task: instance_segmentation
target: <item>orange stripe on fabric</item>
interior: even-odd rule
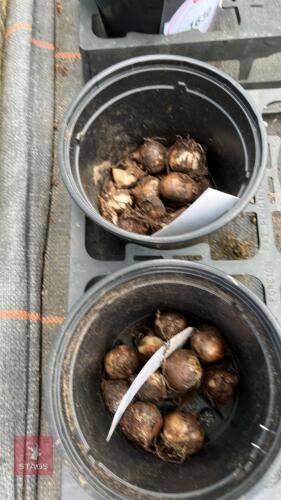
[[[43,316],[41,319],[42,324],[62,324],[65,318],[60,316]]]
[[[12,34],[19,30],[26,30],[29,32],[33,31],[32,30],[32,26],[30,23],[26,23],[22,22],[20,23],[15,23],[8,26],[5,32],[5,38],[7,38]]]
[[[55,49],[54,45],[51,43],[43,40],[32,38],[31,43],[36,46],[40,48],[46,49],[54,51]]]
[[[78,52],[58,52],[55,54],[55,58],[58,59],[81,59],[81,54]]]
[[[38,321],[42,323],[43,324],[60,324],[66,319],[62,316],[42,316],[38,313],[34,312],[30,312],[23,310],[0,310],[0,319],[8,319],[34,321]]]

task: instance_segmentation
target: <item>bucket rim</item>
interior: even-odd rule
[[[102,292],[106,293],[130,279],[153,272],[167,272],[171,273],[188,271],[193,276],[213,280],[216,284],[225,285],[229,291],[237,292],[260,317],[271,326],[270,337],[273,346],[279,353],[281,372],[281,326],[261,299],[245,286],[230,275],[206,265],[193,262],[182,262],[172,259],[163,260],[159,259],[135,264],[120,270],[102,279],[92,286],[76,303],[71,309],[57,336],[52,348],[48,370],[48,395],[47,408],[50,425],[66,464],[70,467],[72,474],[79,483],[83,477],[82,486],[91,493],[100,494],[104,498],[124,500],[128,497],[115,492],[91,474],[79,455],[75,446],[72,441],[70,432],[66,427],[60,405],[62,399],[61,395],[60,384],[64,356],[72,337],[78,325],[93,306],[92,300],[95,296],[99,297]],[[268,476],[271,468],[280,455],[281,425],[280,421],[275,438],[269,450],[257,468],[253,470],[250,476],[229,493],[218,496],[217,500],[235,500],[247,491],[251,496],[259,489]],[[157,499],[198,500],[220,485],[220,482],[212,486],[194,492],[181,494],[158,493],[140,488],[125,482],[132,488],[131,493],[145,495],[149,498]],[[122,484],[122,480],[118,477],[118,481]]]
[[[180,244],[193,242],[215,231],[231,221],[245,209],[255,194],[265,174],[267,159],[267,135],[261,114],[252,99],[237,81],[222,71],[207,63],[188,57],[173,55],[155,55],[135,57],[110,66],[89,80],[74,99],[65,115],[59,130],[58,141],[58,157],[62,178],[72,198],[89,218],[114,235],[145,246],[158,247],[167,247]],[[244,100],[243,110],[253,128],[253,118],[258,125],[256,132],[256,141],[260,146],[260,160],[255,172],[252,176],[242,196],[232,208],[213,222],[201,228],[173,236],[160,236],[142,235],[138,233],[133,233],[120,228],[105,219],[81,193],[73,176],[68,151],[73,128],[85,106],[84,100],[96,87],[100,90],[109,78],[114,80],[122,71],[130,68],[135,69],[139,66],[144,66],[154,63],[162,64],[166,63],[183,63],[198,70],[203,70],[221,82],[225,91],[229,91],[233,98],[237,100]]]

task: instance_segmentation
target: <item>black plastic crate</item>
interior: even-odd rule
[[[240,61],[240,69],[239,80],[247,80],[254,59],[268,56],[281,50],[281,23],[276,21],[280,20],[281,0],[224,0],[222,9],[219,9],[212,31],[203,34],[196,30],[169,36],[158,34],[129,33],[125,36],[116,38],[109,38],[96,0],[80,0],[80,47],[84,64],[84,74],[86,80],[101,70],[113,64],[132,57],[149,54],[173,54],[189,56],[207,61],[215,61],[236,60]]]
[[[151,249],[130,243],[106,232],[92,221],[72,202],[72,212],[70,232],[70,244],[69,311],[85,291],[102,278],[133,263],[154,259],[167,258],[196,261],[214,267],[231,275],[233,280],[240,281],[255,293],[260,299],[264,301],[276,318],[280,319],[281,289],[281,132],[281,88],[267,88],[269,89],[250,90],[249,94],[263,114],[268,133],[268,163],[265,177],[255,196],[241,216],[197,244],[176,250],[163,250]],[[245,494],[245,500],[281,500],[281,452],[263,480],[258,491]],[[91,496],[82,488],[86,483],[82,473],[76,481],[71,475],[66,457],[63,466],[61,500],[70,500],[78,498],[82,500],[103,500],[100,495]],[[265,453],[260,447],[259,452]]]

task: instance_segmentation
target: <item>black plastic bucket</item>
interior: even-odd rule
[[[158,34],[160,30],[160,26],[164,0],[96,0],[98,6],[100,10],[108,36],[111,37],[117,37],[124,36],[129,32],[136,32],[152,34]]]
[[[117,235],[143,245],[160,248],[173,248],[183,246],[217,229],[237,216],[250,201],[260,182],[265,170],[267,151],[266,135],[261,116],[250,101],[241,86],[228,76],[207,64],[179,56],[162,56],[158,55],[131,59],[110,67],[89,81],[70,108],[62,125],[59,143],[59,156],[62,174],[71,195],[85,213],[98,224]],[[93,182],[93,167],[107,159],[115,162],[142,142],[144,137],[164,137],[169,145],[179,135],[185,136],[189,134],[207,147],[211,175],[218,189],[241,198],[233,208],[212,223],[196,230],[172,237],[151,237],[125,231],[105,220],[99,213],[97,206],[97,190]]]
[[[202,265],[166,260],[134,265],[103,280],[90,289],[69,315],[54,346],[49,374],[50,385],[49,396],[50,416],[54,434],[57,438],[66,459],[78,481],[94,495],[112,499],[174,499],[205,500],[238,499],[258,484],[276,457],[281,446],[281,424],[280,420],[281,404],[281,359],[280,328],[263,303],[246,288],[227,275]],[[177,310],[201,321],[210,321],[223,331],[239,367],[240,380],[237,401],[231,418],[222,422],[215,439],[211,439],[200,452],[182,465],[166,463],[135,446],[117,431],[108,445],[105,440],[111,421],[100,394],[103,358],[118,336],[129,326],[142,319],[155,313],[158,308],[162,310]]]

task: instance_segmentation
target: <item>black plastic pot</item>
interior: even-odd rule
[[[59,143],[59,156],[62,174],[71,195],[85,213],[105,229],[137,243],[157,248],[173,248],[183,246],[217,229],[237,216],[248,203],[254,194],[264,173],[267,152],[266,135],[261,117],[239,84],[225,74],[202,62],[178,56],[162,56],[158,55],[127,60],[104,71],[91,80],[84,88],[70,108],[62,125]],[[240,197],[236,205],[228,212],[212,223],[197,230],[173,237],[151,237],[125,231],[107,221],[99,214],[97,206],[97,191],[93,181],[93,167],[107,159],[115,162],[142,142],[144,137],[163,137],[170,145],[178,134],[184,136],[189,134],[207,147],[211,175],[218,189]]]
[[[173,261],[151,261],[144,264],[138,264],[112,275],[91,288],[70,314],[63,327],[55,345],[49,372],[50,382],[50,416],[54,433],[58,439],[67,462],[80,483],[93,494],[112,499],[165,499],[214,500],[239,498],[259,483],[280,450],[281,438],[280,412],[281,408],[281,361],[280,328],[263,303],[246,288],[227,275],[198,264]],[[181,465],[165,463],[130,443],[124,436],[117,431],[108,445],[105,440],[111,420],[100,395],[103,357],[123,330],[137,321],[155,313],[158,308],[162,310],[177,310],[185,313],[187,317],[203,321],[210,321],[223,331],[239,367],[240,380],[238,398],[231,418],[222,422],[217,435],[206,444],[203,450]]]
[[[138,0],[96,0],[102,16],[107,33],[109,37],[117,37],[124,36],[129,32],[135,32],[155,34],[159,33],[162,13],[164,0],[142,0],[141,2]]]

